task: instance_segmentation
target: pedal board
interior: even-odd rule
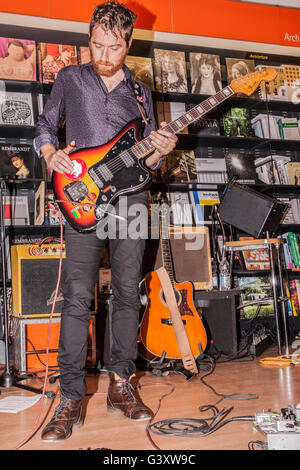
[[[268,450],[300,450],[300,403],[295,406],[290,405],[285,408],[282,408],[280,414],[262,411],[261,413],[257,413],[255,416],[254,426],[264,432],[267,437]]]

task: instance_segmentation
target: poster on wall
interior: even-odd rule
[[[17,39],[13,38],[0,37],[0,79],[9,79],[16,80],[35,81],[36,79],[36,44],[34,40]]]
[[[134,80],[139,81],[145,84],[154,92],[154,81],[152,63],[152,59],[148,57],[127,56],[125,60],[125,64],[130,70],[134,78]]]
[[[154,74],[156,90],[160,92],[171,92],[186,93],[188,92],[185,56],[184,52],[159,49],[154,49]]]
[[[191,81],[192,89],[192,93],[199,94],[214,95],[222,89],[221,74],[220,57],[217,55],[201,53],[189,53],[190,65]]]
[[[60,69],[64,68],[65,66],[74,65],[78,64],[77,53],[77,48],[73,45],[57,44],[43,43],[39,43],[38,54],[39,65],[40,73],[40,78],[43,83],[50,83],[54,82]]]
[[[254,60],[237,58],[225,58],[226,65],[227,71],[228,84],[230,84],[233,79],[237,79],[255,71],[255,64]],[[250,97],[258,99],[259,95],[258,91],[255,91]],[[241,96],[243,97],[248,96],[238,92],[237,96]]]

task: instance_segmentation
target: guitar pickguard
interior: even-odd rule
[[[101,218],[106,206],[112,203],[119,196],[124,193],[137,192],[140,188],[144,188],[147,183],[151,180],[151,176],[148,170],[143,167],[140,162],[130,149],[136,143],[135,132],[135,128],[130,128],[107,153],[100,163],[93,164],[88,171],[90,176],[99,189],[99,194],[96,203],[96,205],[101,207],[101,211],[96,212],[96,218]]]
[[[188,304],[187,295],[187,290],[185,289],[183,289],[179,292],[181,292],[181,302],[179,306],[179,310],[181,315],[188,315],[193,316],[193,313]]]

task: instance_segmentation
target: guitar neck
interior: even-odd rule
[[[191,109],[180,117],[173,121],[168,124],[164,129],[174,134],[175,134],[183,130],[184,128],[202,118],[207,113],[212,110],[230,97],[235,94],[231,87],[228,85],[213,96],[210,97],[205,100]],[[131,149],[132,151],[137,158],[140,159],[144,157],[156,149],[152,144],[149,136],[135,144]]]
[[[171,282],[174,288],[174,283],[175,281],[174,276],[174,272],[172,258],[170,244],[170,238],[169,234],[168,225],[166,222],[166,217],[162,215],[161,214],[160,229],[160,244],[161,248],[162,260],[163,265],[167,272]]]

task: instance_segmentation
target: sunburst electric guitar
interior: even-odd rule
[[[172,316],[168,308],[159,276],[155,270],[145,275],[144,284],[147,296],[147,304],[140,323],[139,342],[139,351],[141,356],[148,360],[162,357],[167,360],[181,360],[181,355],[180,350],[172,324]],[[207,337],[205,328],[193,302],[193,286],[191,282],[187,281],[179,283],[175,281],[169,233],[168,220],[168,209],[167,204],[162,204],[160,208],[160,244],[162,259],[162,263],[168,275],[172,285],[181,319],[185,329],[192,355],[196,358],[205,350],[207,343]]]
[[[151,171],[145,166],[144,161],[155,149],[152,144],[150,137],[141,140],[140,136],[142,127],[140,118],[132,121],[109,142],[100,146],[76,150],[69,156],[74,165],[73,173],[63,173],[53,172],[52,181],[55,198],[58,203],[62,213],[68,222],[79,231],[85,231],[94,228],[110,209],[112,204],[116,202],[119,196],[140,191],[150,185],[152,177]],[[203,101],[177,119],[168,124],[165,129],[175,134],[179,132],[192,123],[200,119],[206,114],[235,94],[240,92],[250,96],[262,81],[273,81],[277,74],[275,69],[268,67],[233,80],[230,84],[214,95]]]

